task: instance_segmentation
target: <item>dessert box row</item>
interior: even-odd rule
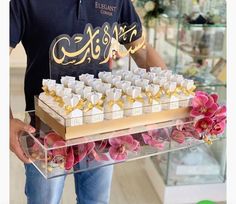
[[[159,67],[151,68],[149,72],[144,69],[138,68],[131,71],[126,71],[122,70],[115,73],[107,72],[100,72],[97,78],[89,74],[81,74],[78,81],[75,77],[67,76],[61,77],[60,84],[55,82],[57,80],[44,79],[42,83],[43,87],[43,92],[39,95],[38,106],[62,125],[68,127],[100,122],[106,120],[112,120],[161,112],[168,110],[176,110],[189,107],[191,99],[194,95],[195,86],[193,80],[186,79],[181,75],[174,74],[169,70],[163,70]]]

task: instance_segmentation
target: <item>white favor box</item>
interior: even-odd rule
[[[92,92],[86,96],[87,102],[84,109],[84,122],[87,123],[94,123],[99,122],[104,120],[104,109],[102,106],[102,110],[96,107],[96,103],[97,105],[101,99],[103,95],[102,93]],[[94,107],[91,109],[87,111],[87,107],[88,103],[92,103]]]
[[[170,110],[174,109],[178,109],[179,107],[179,98],[175,96],[167,97],[169,96],[162,96],[161,99],[161,105],[163,110],[167,110],[171,109]]]
[[[41,94],[40,92],[39,99],[37,102],[38,102],[38,106],[42,108],[44,111],[49,113],[50,111],[49,107],[48,106],[47,104],[46,106],[47,102],[47,97],[48,97],[45,92],[42,92]]]
[[[122,110],[119,105],[115,104],[111,107],[107,104],[109,103],[105,103],[104,107],[105,115],[105,119],[110,119],[108,120],[123,118],[124,114],[123,108]]]
[[[64,116],[62,117],[57,117],[60,121],[63,124],[67,126],[74,126],[83,124],[83,111],[79,109],[75,108],[77,104],[78,104],[81,99],[81,96],[79,95],[73,95],[72,97],[70,96],[63,97],[63,100],[65,104],[63,108],[60,108],[60,115]],[[69,106],[73,109],[72,110],[71,112],[67,112],[66,107]]]
[[[84,122],[87,123],[94,123],[99,122],[104,120],[104,111],[102,111],[99,109],[95,107],[90,110],[86,112],[84,112]]]
[[[58,115],[54,118],[56,119],[63,125],[68,126],[66,127],[73,126],[82,125],[83,123],[83,112],[81,110],[77,109],[74,110],[68,114],[67,114],[65,110],[65,105],[64,108],[62,108],[61,107],[60,114],[61,116]]]
[[[189,107],[191,104],[191,99],[194,97],[192,95],[188,96],[184,94],[181,94],[179,97],[179,106],[182,107]]]
[[[151,104],[149,98],[147,95],[148,91],[153,96],[156,96],[159,92],[160,90],[160,86],[158,85],[150,84],[152,85],[147,85],[145,89],[146,93],[144,93],[144,111],[145,113],[160,112],[162,109],[161,105],[160,100],[155,100],[155,98],[156,97],[152,98]]]
[[[187,107],[191,105],[191,99],[195,96],[193,95],[185,95],[183,92],[182,95],[181,93],[179,97],[180,103],[180,107]],[[183,87],[187,90],[191,90],[194,86],[194,81],[192,80],[187,80],[185,79],[182,84]]]
[[[164,95],[161,96],[161,101],[162,109],[166,110],[171,109],[175,109],[179,108],[179,98],[177,96],[173,95],[170,96]],[[164,85],[165,90],[168,90],[173,93],[175,91],[176,87],[176,82],[169,82]]]
[[[141,96],[141,87],[137,87],[132,86],[128,87],[127,86],[126,93],[127,95],[123,97],[124,101],[124,107],[125,111],[124,111],[126,116],[133,116],[142,115],[143,111],[143,103],[139,101],[135,100],[135,102],[130,102],[128,98],[130,97],[134,99],[135,99],[140,96]]]
[[[153,100],[151,105],[150,103],[149,105],[149,103],[148,99],[145,99],[144,102],[144,111],[145,113],[160,112],[162,110],[162,106],[160,102],[160,101]]]
[[[124,114],[123,107],[121,104],[120,106],[118,101],[120,101],[122,104],[123,102],[122,100],[121,102],[122,91],[121,89],[111,88],[113,89],[108,89],[106,92],[106,100],[104,105],[105,117],[107,119],[115,119],[122,118]],[[111,101],[113,101],[113,105],[112,106],[110,105]]]
[[[143,111],[143,104],[141,102],[137,102],[137,101],[133,103],[129,103],[126,99],[124,105],[125,112],[125,116],[133,116],[142,115]]]
[[[70,114],[64,116],[66,116],[65,118],[67,128],[69,126],[73,126],[82,125],[83,123],[83,112],[80,110],[78,109],[73,110]]]

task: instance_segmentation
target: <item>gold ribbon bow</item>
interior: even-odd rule
[[[139,96],[135,98],[130,97],[132,96],[127,96],[127,99],[129,103],[133,103],[137,101],[138,102],[144,103],[142,102],[144,102],[143,98]]]
[[[165,92],[166,94],[169,98],[172,96],[178,96],[178,89],[176,88],[175,90],[171,92],[168,88]]]
[[[102,104],[103,106],[103,101],[101,100],[99,100],[97,104],[92,104],[91,102],[87,102],[86,107],[84,110],[86,112],[90,111],[91,110],[96,107],[98,109],[102,111],[103,109]]]
[[[63,107],[64,106],[64,102],[62,98],[62,97],[55,95],[54,97],[54,101],[58,103],[60,107]]]
[[[188,90],[186,88],[182,88],[184,89],[182,90],[184,94],[188,96],[193,95],[194,95],[194,91],[196,88],[196,86],[193,86],[192,88]]]
[[[47,86],[43,86],[42,89],[45,93],[47,95],[49,95],[49,91]]]
[[[77,104],[77,105],[73,107],[70,105],[65,106],[65,110],[67,115],[71,113],[73,111],[77,109],[78,109],[82,110],[84,106],[85,102],[82,98]]]
[[[116,104],[122,109],[124,105],[123,101],[120,99],[119,100],[115,100],[117,101],[113,100],[109,101],[108,104],[111,109],[112,107],[112,106]]]
[[[106,97],[105,93],[104,95],[103,93],[101,100],[103,100],[104,101]]]
[[[75,111],[74,107],[70,106],[72,105],[67,105],[66,104],[65,109],[67,115],[70,114],[74,109]]]
[[[158,101],[159,101],[162,94],[162,91],[160,91],[155,95],[154,96],[151,92],[147,92],[146,94],[148,98],[149,102],[149,104],[152,104],[153,102],[153,100]]]
[[[57,96],[56,95],[56,92],[53,90],[49,92],[49,95],[53,97]]]

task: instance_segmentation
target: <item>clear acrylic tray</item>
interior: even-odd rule
[[[35,114],[35,112],[29,112],[26,117],[29,123],[36,128],[36,133],[32,134],[24,133],[20,138],[21,145],[25,153],[30,159],[34,165],[46,179],[48,179],[68,174],[85,171],[108,165],[112,165],[117,163],[130,161],[187,148],[203,143],[202,138],[188,137],[183,137],[180,135],[173,134],[175,129],[176,131],[179,124],[179,120],[173,120],[166,122],[147,125],[99,134],[92,135],[71,140],[64,140],[53,132],[51,128],[43,122]],[[191,118],[186,118],[181,120],[186,126],[191,127],[194,122]]]

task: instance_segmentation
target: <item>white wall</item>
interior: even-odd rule
[[[26,55],[23,47],[21,43],[20,44],[19,43],[15,49],[13,49],[13,50],[10,57],[10,67],[13,68],[24,68],[25,70],[26,66]]]

